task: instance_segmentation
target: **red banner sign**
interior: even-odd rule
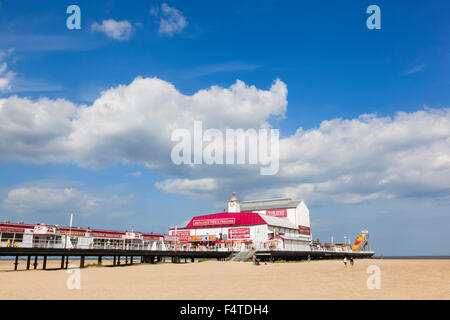
[[[273,209],[269,210],[266,210],[266,215],[277,217],[287,217],[287,209]]]
[[[173,242],[177,241],[179,239],[174,235],[164,235],[164,241]]]
[[[250,228],[232,228],[228,230],[228,239],[241,239],[250,238]]]
[[[193,221],[193,226],[198,227],[210,226],[221,225],[231,225],[236,223],[235,218],[217,218],[215,219],[207,219],[197,220]]]
[[[310,227],[303,226],[299,226],[299,233],[302,234],[306,235],[310,235]]]
[[[172,231],[172,235],[177,236],[179,241],[183,242],[187,242],[189,241],[190,231],[188,230],[185,230],[181,231]]]

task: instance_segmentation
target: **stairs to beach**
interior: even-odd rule
[[[245,261],[249,259],[253,256],[256,251],[257,250],[248,250],[244,251],[241,251],[236,255],[231,258],[231,261]]]

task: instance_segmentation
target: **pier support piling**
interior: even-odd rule
[[[116,266],[116,256],[114,256],[113,259],[113,266]]]
[[[61,269],[65,269],[64,268],[65,257],[63,256],[61,256]]]
[[[130,263],[132,266],[133,262],[133,256],[131,256],[130,259]]]
[[[98,256],[98,264],[102,264],[102,256]]]
[[[18,267],[18,258],[20,257],[16,256],[15,258],[14,269],[16,271]]]
[[[85,257],[83,254],[80,258],[80,268],[83,268],[84,267]]]
[[[68,269],[69,257],[70,256],[66,256],[65,269]]]
[[[46,270],[47,260],[47,256],[44,256],[43,259],[43,270]]]
[[[30,268],[31,256],[27,256],[27,267],[26,267],[28,271]]]
[[[37,269],[38,263],[38,256],[35,256],[34,265],[33,263],[34,269]]]
[[[155,256],[144,256],[146,257],[142,257],[144,258],[144,262],[147,263],[151,263],[151,264],[155,263]]]

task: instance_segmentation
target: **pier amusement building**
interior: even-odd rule
[[[177,236],[180,241],[193,246],[200,245],[210,246],[214,243],[221,249],[231,248],[238,250],[253,248],[257,250],[266,249],[280,249],[297,251],[310,250],[311,236],[309,210],[304,201],[287,198],[240,202],[234,193],[228,203],[228,208],[226,212],[197,216],[191,219],[187,225],[170,229],[170,235]]]

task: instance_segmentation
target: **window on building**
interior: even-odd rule
[[[17,242],[23,242],[23,234],[17,233],[15,235],[14,241]]]
[[[3,242],[7,242],[9,238],[10,239],[12,240],[14,237],[14,233],[1,233],[1,241]]]

